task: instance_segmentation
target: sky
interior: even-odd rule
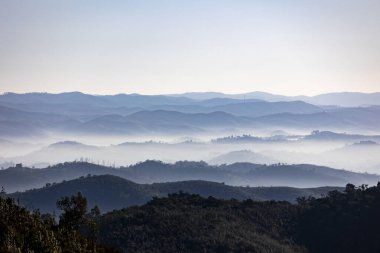
[[[228,93],[238,93],[254,91],[263,91],[286,95],[313,95],[330,92],[347,91],[373,92],[380,91],[380,1],[372,0],[176,0],[0,0],[0,92],[49,92],[80,91],[93,94],[139,93],[144,94],[161,94],[197,91],[216,91]]]

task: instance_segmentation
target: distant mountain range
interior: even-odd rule
[[[317,131],[313,131],[310,135],[303,136],[303,140],[318,141],[353,141],[357,142],[369,140],[373,141],[377,141],[380,142],[380,135],[372,135],[372,136],[357,134],[337,133],[329,131],[321,131],[315,130]]]
[[[98,205],[102,212],[108,212],[117,209],[126,208],[135,205],[142,205],[149,201],[154,197],[166,197],[168,194],[182,192],[197,194],[206,197],[210,196],[222,199],[232,199],[243,200],[247,199],[262,200],[283,200],[293,202],[299,197],[319,197],[333,190],[343,190],[343,188],[337,187],[302,188],[279,187],[235,187],[226,185],[222,183],[217,183],[205,181],[184,181],[168,183],[140,184],[118,177],[109,175],[103,175],[99,176],[88,176],[56,184],[46,186],[42,188],[19,193],[10,194],[9,196],[18,200],[20,204],[32,210],[38,209],[42,212],[47,213],[57,212],[56,205],[56,201],[62,196],[71,196],[80,191],[87,199],[90,206]]]
[[[202,100],[216,98],[246,99],[258,99],[272,102],[285,101],[296,101],[298,100],[317,105],[334,105],[346,107],[352,107],[374,105],[380,105],[380,92],[372,93],[350,92],[343,92],[329,93],[313,96],[289,96],[277,95],[269,93],[263,92],[253,92],[237,94],[228,94],[216,92],[189,92],[191,93],[176,94],[171,96],[180,97],[184,97],[192,99],[197,99]]]
[[[6,93],[0,96],[0,167],[5,167],[13,163],[23,163],[28,166],[44,167],[48,164],[53,164],[85,158],[95,163],[110,165],[129,165],[150,159],[173,163],[179,160],[205,161],[216,164],[240,162],[265,163],[281,162],[290,163],[309,163],[364,172],[378,172],[378,147],[366,145],[359,150],[360,156],[346,146],[365,141],[380,143],[380,106],[377,98],[379,94],[345,93],[329,94],[313,97],[287,97],[258,92],[235,95],[229,95],[218,93],[194,93],[178,95],[161,95],[151,96],[135,94],[101,95],[91,95],[75,92],[58,94],[40,93],[30,93],[24,94]],[[245,181],[243,176],[228,178],[231,183]],[[225,180],[225,175],[218,174],[217,181]],[[268,184],[257,179],[248,183]],[[231,138],[222,136],[236,136]]]
[[[327,167],[304,164],[292,165],[279,164],[273,165],[264,165],[248,163],[236,163],[227,165],[213,166],[203,162],[193,162],[183,161],[172,164],[155,161],[146,161],[126,167],[115,168],[92,164],[84,162],[76,162],[60,164],[42,169],[34,169],[23,167],[17,167],[0,170],[0,186],[2,186],[9,192],[21,191],[44,186],[47,183],[56,183],[77,178],[82,176],[93,175],[113,175],[139,183],[147,183],[170,182],[193,180],[203,180],[224,183],[237,186],[284,186],[305,188],[327,186],[344,186],[348,183],[353,183],[358,185],[365,184],[373,185],[380,181],[380,176],[374,174],[358,173],[342,170],[338,170]]]
[[[110,96],[97,96],[75,92],[58,94],[38,93],[19,94],[7,93],[0,95],[0,138],[33,137],[55,135],[79,134],[96,135],[156,135],[169,134],[180,135],[192,133],[223,132],[237,132],[259,129],[269,131],[293,129],[305,131],[309,131],[322,128],[331,131],[339,129],[343,131],[367,131],[376,132],[380,127],[380,106],[358,107],[353,108],[316,106],[308,101],[302,101],[298,98],[279,99],[275,101],[278,96],[265,96],[261,93],[250,93],[252,98],[242,98],[240,94],[230,97],[214,97],[203,100],[197,100],[198,95],[192,93],[188,97],[166,96],[149,96],[134,94],[130,95],[122,94]],[[336,105],[340,105],[338,97],[350,101],[360,101],[351,97],[361,96],[369,104],[379,104],[377,98],[378,94],[359,94],[344,93],[325,95],[318,98],[337,96]],[[208,97],[202,93],[198,97]],[[269,101],[260,100],[265,98]],[[253,98],[259,94],[258,98]]]

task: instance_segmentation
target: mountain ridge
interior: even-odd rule
[[[345,188],[339,187],[299,188],[285,187],[245,187],[231,186],[220,183],[200,180],[180,181],[176,182],[145,184],[138,184],[132,181],[115,176],[109,175],[100,175],[96,176],[87,176],[55,184],[49,184],[42,188],[30,190],[24,192],[9,194],[10,197],[19,200],[20,204],[32,210],[38,209],[42,212],[47,213],[57,212],[55,202],[62,196],[70,196],[80,192],[87,198],[90,206],[97,205],[103,213],[132,206],[145,204],[154,197],[165,197],[169,194],[180,192],[184,192],[192,194],[198,194],[204,197],[210,196],[221,199],[233,199],[242,200],[251,199],[263,201],[266,200],[273,200],[295,202],[298,197],[320,197],[332,190],[342,190]]]
[[[82,176],[93,175],[111,175],[116,176],[142,184],[172,182],[178,181],[201,180],[223,183],[234,186],[288,186],[292,187],[305,188],[325,186],[343,186],[349,183],[375,185],[380,179],[380,175],[353,172],[342,170],[333,169],[328,167],[305,164],[288,165],[284,164],[262,165],[245,162],[226,165],[210,165],[205,162],[181,161],[174,163],[164,163],[160,161],[149,160],[129,166],[117,168],[82,162],[63,163],[41,169],[35,169],[24,167],[16,167],[0,170],[0,186],[3,186],[7,192],[23,191],[34,188],[39,188],[49,183],[57,183],[66,180],[71,180]]]

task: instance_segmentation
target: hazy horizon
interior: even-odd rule
[[[307,95],[305,94],[285,94],[273,92],[269,92],[258,90],[238,92],[239,93],[231,93],[215,90],[199,91],[188,91],[177,93],[152,93],[130,92],[102,93],[95,93],[87,92],[79,90],[65,90],[53,92],[45,91],[38,91],[40,90],[22,92],[12,91],[0,91],[0,96],[8,93],[23,94],[34,94],[32,93],[41,94],[45,93],[52,94],[75,93],[76,92],[94,96],[108,96],[124,94],[127,95],[140,95],[151,96],[164,95],[162,96],[169,95],[167,96],[176,95],[188,94],[197,93],[219,93],[227,95],[241,95],[251,93],[265,93],[273,95],[285,96],[290,97],[313,97],[321,95],[330,94],[353,93],[369,94],[380,93],[380,90],[370,92],[360,91],[346,91],[348,90],[326,92]]]
[[[95,94],[135,93],[148,94],[168,94],[192,91],[218,91],[226,93],[242,93],[254,90],[286,95],[315,95],[330,92],[346,91],[373,92],[380,90],[380,20],[379,16],[380,2],[371,0],[359,1],[352,0],[292,1],[194,1],[188,2],[168,1],[106,1],[64,1],[54,2],[46,0],[26,1],[5,0],[0,2],[0,55],[0,91],[25,92],[37,91],[58,92],[73,90]]]
[[[52,164],[76,159],[80,156],[113,161],[120,165],[152,159],[174,162],[178,160],[203,160],[216,163],[243,162],[270,163],[274,162],[311,163],[361,171],[380,172],[380,158],[374,156],[380,149],[380,8],[380,2],[372,0],[268,1],[217,1],[213,0],[177,1],[170,0],[156,1],[113,0],[107,1],[66,0],[62,1],[38,0],[2,0],[0,4],[0,120],[0,165],[13,161],[31,165]],[[84,145],[53,145],[64,141],[74,141]],[[214,143],[212,139],[225,138],[221,143]],[[321,130],[320,135],[313,136],[314,130]],[[112,96],[126,93],[131,96]]]

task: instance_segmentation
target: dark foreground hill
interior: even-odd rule
[[[374,187],[368,189],[362,188],[355,189],[353,185],[347,185],[345,193],[334,191],[324,198],[318,199],[300,199],[299,204],[295,205],[285,202],[257,202],[250,200],[241,202],[234,200],[219,200],[211,197],[203,198],[197,195],[181,194],[174,194],[166,198],[156,198],[143,206],[130,208],[112,212],[101,216],[98,221],[100,232],[100,241],[119,248],[126,252],[280,252],[307,252],[314,253],[359,252],[374,253],[380,251],[380,243],[378,230],[380,225],[380,186]]]
[[[280,237],[280,230],[275,226],[290,219],[296,209],[287,202],[259,203],[253,202],[223,201],[212,198],[203,198],[197,195],[175,194],[168,198],[154,199],[142,207],[134,207],[109,213],[99,218],[100,232],[100,241],[121,249],[125,252],[263,252],[280,252],[287,253],[304,252],[300,247],[291,243],[285,238]]]
[[[327,186],[343,186],[348,183],[373,185],[380,181],[380,176],[372,174],[358,173],[342,170],[333,169],[328,167],[304,164],[292,165],[279,164],[271,165],[264,165],[248,163],[236,163],[228,165],[213,166],[203,162],[193,162],[183,161],[172,164],[155,161],[147,161],[130,166],[119,168],[119,169],[82,162],[73,162],[60,164],[42,169],[20,168],[11,168],[0,171],[0,186],[3,186],[8,193],[42,187],[47,183],[57,183],[66,180],[71,180],[82,176],[93,175],[113,175],[139,183],[175,182],[177,181],[202,180],[223,183],[236,186],[284,186],[304,188]]]
[[[38,209],[44,213],[51,213],[57,211],[55,203],[61,196],[70,196],[80,192],[87,197],[90,206],[98,206],[102,212],[106,212],[127,207],[134,205],[141,205],[146,203],[154,197],[164,197],[172,193],[180,192],[180,191],[199,195],[205,197],[210,196],[221,199],[231,199],[244,200],[248,199],[263,200],[283,200],[295,202],[297,198],[305,196],[320,197],[335,189],[341,190],[344,188],[330,187],[311,188],[269,187],[237,187],[229,186],[224,184],[205,181],[187,181],[167,183],[143,184],[138,184],[128,180],[119,177],[108,175],[85,177],[48,186],[42,188],[19,193],[10,194],[9,196],[19,200],[20,204],[32,210]]]
[[[164,198],[154,198],[145,205],[118,210],[101,215],[95,206],[89,213],[87,206],[87,200],[79,193],[71,197],[61,197],[57,203],[62,211],[58,222],[52,216],[29,212],[8,199],[0,198],[0,252],[117,252],[179,252],[252,252],[263,253],[286,252],[333,253],[340,252],[355,253],[359,252],[376,253],[380,251],[380,243],[378,230],[380,226],[380,184],[370,188],[363,186],[357,188],[349,183],[343,192],[333,191],[323,198],[299,198],[296,205],[285,201],[222,200],[211,197],[205,198],[198,195],[183,193],[176,193]]]

